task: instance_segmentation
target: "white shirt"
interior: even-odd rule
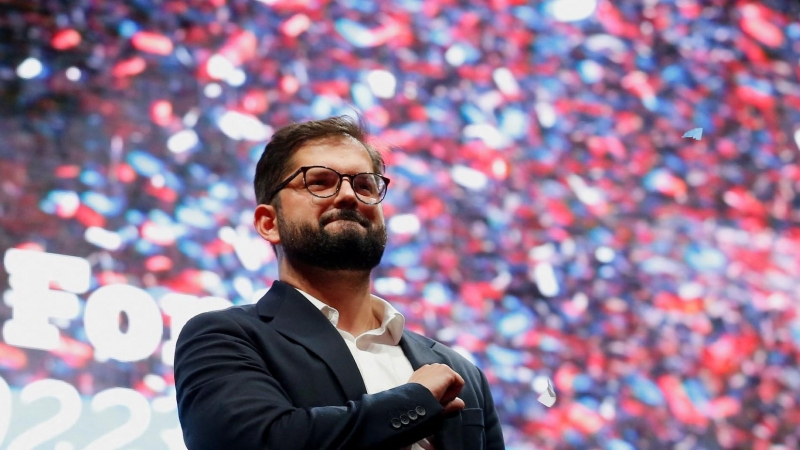
[[[378,318],[383,318],[380,327],[366,332],[356,337],[348,332],[338,328],[339,312],[335,309],[301,290],[296,289],[302,294],[332,323],[344,340],[358,367],[369,395],[390,389],[407,383],[414,371],[408,359],[399,344],[403,332],[405,321],[404,316],[382,298],[372,295],[373,314]],[[430,438],[419,441],[406,449],[415,450],[435,450]]]

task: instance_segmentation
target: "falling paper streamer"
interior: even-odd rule
[[[554,389],[550,380],[548,378],[547,383],[547,389],[539,395],[538,400],[539,402],[549,408],[553,406],[556,400],[556,395]]]
[[[686,132],[683,136],[685,138],[692,138],[697,140],[701,140],[703,128],[696,128]]]

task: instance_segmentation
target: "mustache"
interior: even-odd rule
[[[320,225],[323,226],[327,224],[336,220],[347,220],[356,222],[365,227],[370,227],[371,225],[370,221],[365,217],[356,211],[347,209],[345,210],[339,210],[331,212],[329,215],[320,218]]]

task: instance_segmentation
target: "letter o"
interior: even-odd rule
[[[146,291],[130,285],[116,284],[101,287],[88,297],[84,314],[84,328],[90,342],[94,347],[97,355],[125,362],[141,360],[153,354],[162,340],[163,332],[163,321],[160,310],[155,301]],[[128,332],[122,332],[119,327],[119,317],[122,312],[126,313],[128,320]]]

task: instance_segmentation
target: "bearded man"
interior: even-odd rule
[[[196,315],[182,330],[176,347],[175,372],[179,417],[188,450],[323,449],[427,449],[445,450],[504,449],[501,427],[485,375],[469,361],[442,344],[404,329],[405,319],[390,303],[370,293],[370,273],[380,262],[387,240],[382,205],[390,180],[383,175],[384,165],[381,155],[369,144],[363,124],[346,116],[289,125],[275,132],[258,162],[254,182],[258,204],[254,216],[254,228],[276,251],[280,277],[256,304]]]

